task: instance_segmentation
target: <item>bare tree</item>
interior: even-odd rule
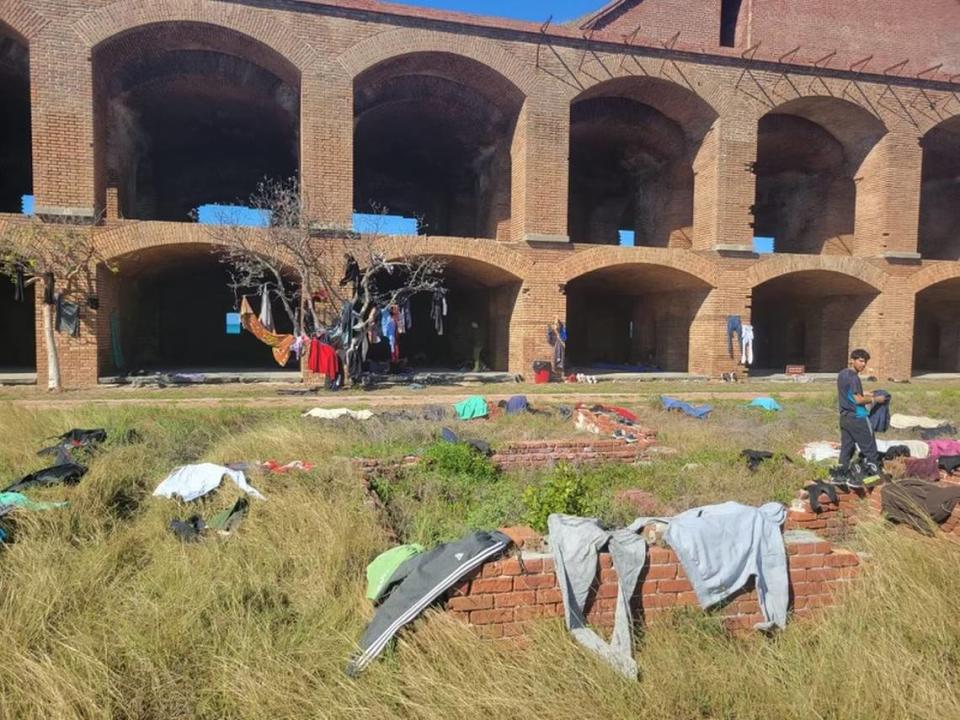
[[[21,219],[9,220],[0,227],[0,273],[16,281],[23,277],[24,288],[31,288],[41,282],[44,286],[44,299],[41,310],[47,366],[48,390],[58,391],[62,388],[60,366],[54,332],[54,312],[53,295],[55,287],[66,299],[78,300],[81,294],[93,292],[95,267],[102,262],[115,273],[117,269],[98,253],[89,226],[78,225],[67,221],[44,221],[38,218]]]
[[[296,180],[268,180],[261,183],[246,205],[260,213],[263,227],[238,226],[229,211],[222,212],[218,223],[205,226],[218,247],[214,251],[228,268],[231,288],[237,296],[245,293],[260,293],[265,298],[278,300],[293,327],[298,334],[326,333],[329,340],[336,342],[349,354],[360,352],[366,332],[376,320],[376,309],[402,304],[415,295],[442,290],[443,262],[430,256],[402,257],[389,260],[383,249],[382,224],[375,223],[372,232],[363,234],[331,228],[316,220]],[[376,207],[373,214],[382,220],[387,214],[385,208]]]

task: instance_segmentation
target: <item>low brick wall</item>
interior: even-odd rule
[[[542,468],[558,462],[565,462],[572,465],[603,464],[607,463],[630,464],[647,457],[647,450],[657,442],[652,438],[631,443],[618,439],[554,440],[522,441],[510,443],[495,451],[491,458],[492,463],[504,471]],[[380,476],[394,476],[399,472],[420,462],[420,457],[411,455],[398,459],[355,459],[354,463],[365,477]]]
[[[520,637],[525,635],[533,622],[542,618],[563,617],[564,609],[551,555],[525,551],[519,556],[488,563],[453,588],[445,601],[445,608],[452,616],[473,626],[481,638],[491,639]],[[836,548],[811,533],[793,531],[785,536],[789,566],[791,605],[794,618],[805,618],[820,608],[834,605],[837,595],[860,571],[859,557],[852,552]],[[699,607],[695,594],[675,553],[667,548],[653,546],[648,549],[647,562],[631,602],[635,619],[642,624],[653,622],[676,607]],[[587,621],[600,628],[612,629],[617,592],[617,575],[609,555],[603,552],[599,557],[600,571],[589,596],[586,611]],[[748,586],[717,610],[730,630],[746,629],[763,620],[755,590]]]
[[[842,541],[849,537],[858,524],[867,520],[875,520],[881,518],[881,496],[883,484],[857,492],[838,492],[838,504],[830,503],[826,495],[821,495],[820,499],[821,513],[815,513],[811,507],[806,491],[801,491],[800,495],[789,508],[785,525],[786,530],[810,530],[828,541]],[[960,505],[940,527],[942,532],[960,536]],[[942,477],[940,483],[960,484],[956,478]]]

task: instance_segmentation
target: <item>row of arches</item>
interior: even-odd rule
[[[162,22],[137,27],[101,41],[92,51],[96,186],[101,207],[115,191],[118,213],[130,219],[185,221],[199,205],[244,202],[262,178],[296,177],[301,165],[301,80],[299,68],[276,51],[236,30],[198,22]],[[524,92],[502,74],[476,60],[451,52],[400,53],[356,74],[353,91],[353,208],[360,213],[375,208],[417,219],[420,231],[429,235],[509,239],[514,195],[522,166]],[[671,82],[644,76],[606,80],[579,94],[570,104],[568,230],[573,242],[691,248],[697,199],[713,190],[696,185],[716,149],[710,135],[718,113],[691,90]],[[783,103],[760,118],[756,131],[754,235],[773,238],[776,253],[853,254],[857,227],[869,213],[869,202],[858,198],[878,161],[876,152],[886,132],[883,122],[862,107],[835,97],[809,97]],[[0,211],[19,212],[21,196],[31,192],[31,163],[28,48],[15,32],[0,24]],[[924,135],[919,237],[921,255],[933,259],[960,259],[960,240],[955,232],[960,214],[960,120],[952,117]]]
[[[213,369],[276,369],[268,352],[250,334],[225,335],[224,313],[236,310],[238,304],[226,271],[209,245],[195,243],[157,246],[119,256],[120,274],[105,272],[98,279],[100,306],[97,315],[101,343],[100,372],[105,375],[142,370],[209,371]],[[703,341],[717,342],[724,319],[708,306],[717,280],[706,272],[668,267],[653,260],[641,263],[625,261],[585,269],[565,284],[566,321],[569,329],[568,366],[591,371],[642,370],[685,373],[699,364],[696,353],[726,351]],[[870,280],[832,269],[809,269],[771,275],[758,274],[750,291],[749,314],[756,333],[754,372],[782,371],[787,364],[803,364],[811,372],[831,372],[843,367],[852,346],[883,344],[876,325],[879,290]],[[449,311],[442,336],[435,331],[429,298],[419,297],[413,302],[413,327],[401,340],[402,364],[412,369],[472,369],[478,347],[483,368],[498,371],[511,370],[511,348],[519,332],[541,336],[544,329],[522,320],[523,278],[506,267],[452,253],[444,258]],[[960,326],[954,321],[960,308],[960,278],[952,277],[931,283],[916,293],[913,338],[913,373],[960,372]],[[0,289],[0,334],[9,340],[0,351],[0,373],[34,371],[37,317],[32,293],[22,302],[13,301],[13,287],[6,281]],[[279,308],[274,309],[279,331],[290,331]],[[386,361],[385,352],[373,351],[373,361]]]

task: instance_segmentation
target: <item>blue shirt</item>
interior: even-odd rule
[[[838,375],[837,385],[838,389],[838,400],[839,412],[841,416],[852,416],[865,418],[869,416],[869,411],[865,405],[858,405],[855,400],[854,395],[863,395],[862,383],[858,374],[851,367],[841,371]]]

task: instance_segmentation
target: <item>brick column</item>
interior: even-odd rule
[[[750,289],[732,283],[712,290],[708,295],[696,313],[690,332],[689,361],[689,372],[718,378],[722,373],[735,371],[739,369],[740,353],[739,335],[733,338],[733,354],[729,353],[726,329],[727,315],[740,315],[743,324],[750,323]],[[740,274],[731,274],[734,278]]]
[[[98,337],[100,333],[100,311],[87,307],[87,295],[97,292],[95,283],[88,287],[84,286],[70,294],[68,300],[80,304],[81,324],[79,337],[75,338],[59,333],[54,328],[54,333],[59,360],[61,384],[64,389],[89,387],[96,386],[98,377]],[[36,335],[37,387],[46,390],[48,380],[48,371],[45,336],[42,317],[43,307],[43,283],[36,283]]]
[[[750,113],[738,112],[734,105],[716,122],[704,139],[693,163],[695,175],[693,250],[729,249],[752,250],[753,218],[751,209],[755,199],[755,176],[751,169],[757,153],[757,122]]]
[[[569,242],[567,223],[569,154],[569,102],[560,96],[529,96],[519,114],[511,150],[512,164],[511,221],[514,241],[551,242]]]
[[[337,74],[323,70],[304,74],[301,79],[301,139],[300,176],[303,190],[310,203],[312,217],[323,224],[340,228],[352,228],[353,196],[353,124],[354,114],[352,81],[341,72]]]
[[[916,134],[902,131],[889,133],[880,140],[858,170],[854,253],[861,256],[918,257],[919,208],[921,187],[922,149]]]
[[[515,305],[510,327],[509,354],[509,372],[523,375],[527,381],[532,381],[532,363],[537,360],[553,360],[553,349],[546,341],[547,326],[557,318],[566,320],[566,296],[562,293],[557,277],[551,277],[551,270],[556,269],[554,264],[538,264],[534,271],[536,275],[528,279],[521,288]]]
[[[875,303],[878,307],[868,342],[872,357],[870,365],[874,368],[881,380],[906,380],[912,376],[912,368],[915,325],[915,305],[916,297],[909,286],[907,278],[891,278],[882,294]]]
[[[65,22],[53,22],[42,30],[30,43],[30,59],[33,154],[33,187],[37,213],[93,217],[95,204],[94,187],[93,106],[91,67],[86,47],[80,37]]]

